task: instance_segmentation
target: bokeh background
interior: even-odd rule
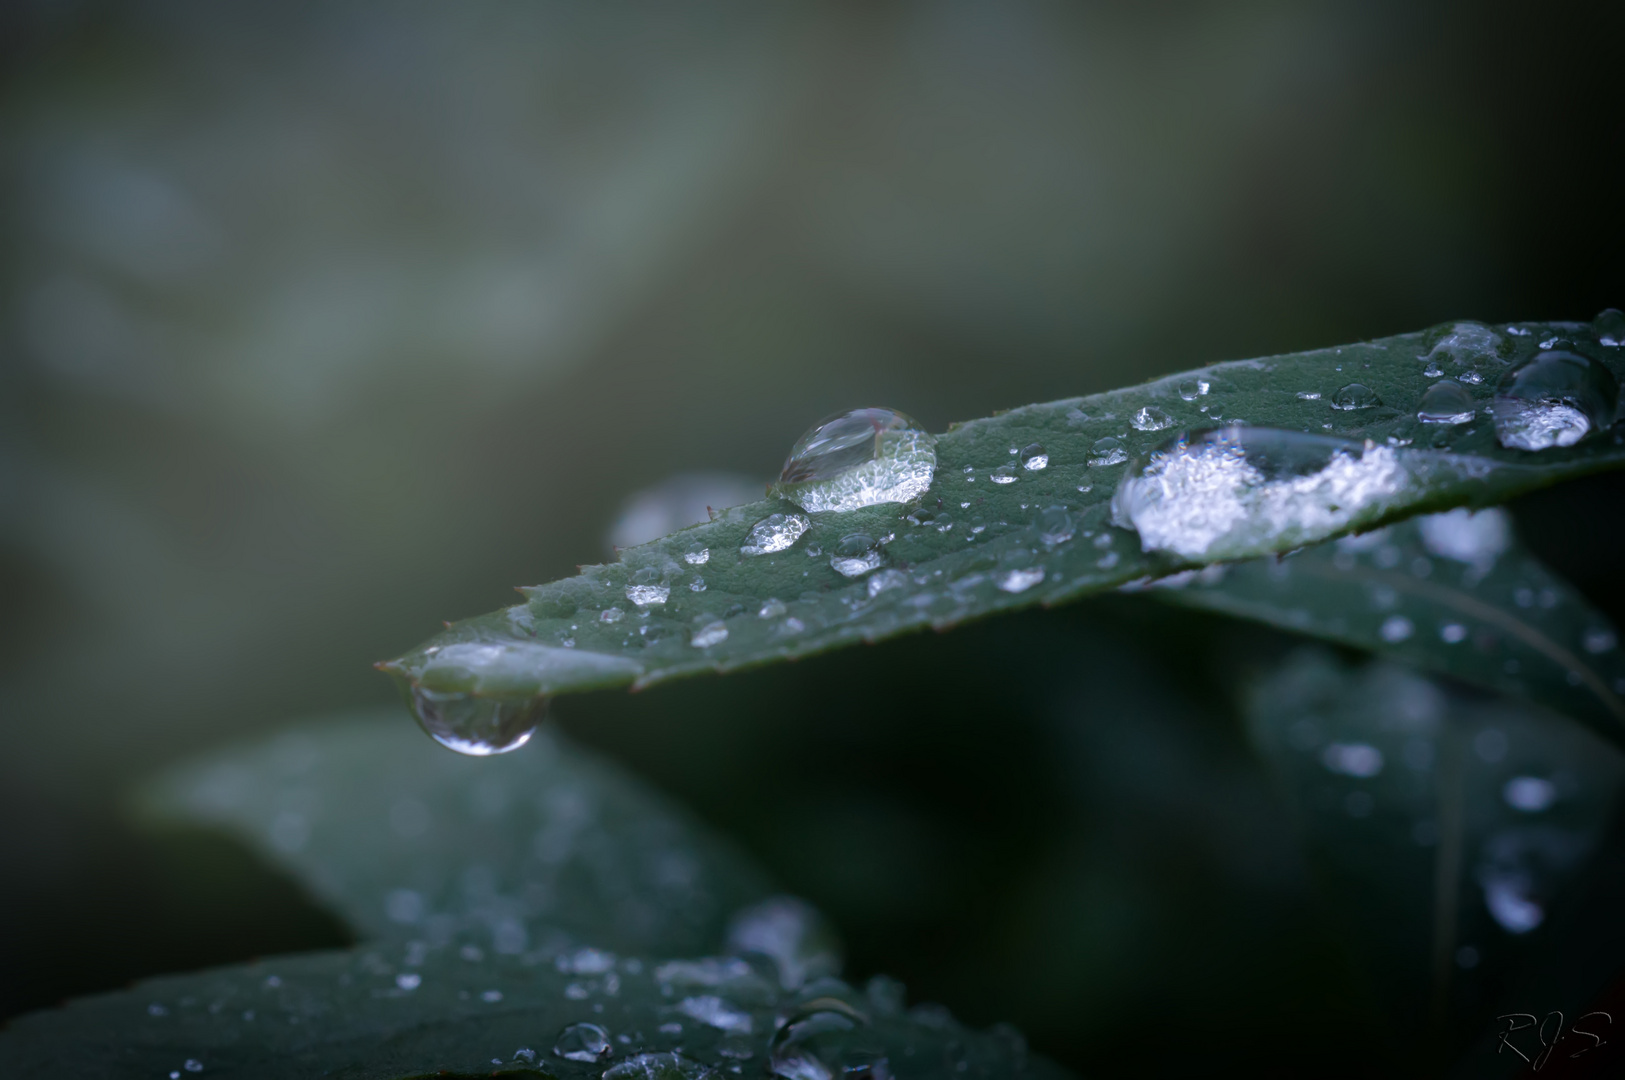
[[[890,404],[931,426],[1217,361],[1363,339],[1452,319],[1585,318],[1625,300],[1625,6],[1593,3],[740,4],[124,3],[11,1],[0,17],[0,1015],[166,971],[343,940],[343,931],[284,883],[223,847],[202,872],[121,822],[130,783],[177,759],[326,711],[392,702],[393,688],[370,668],[454,619],[511,603],[511,590],[602,559],[629,496],[688,472],[765,483],[802,429],[838,408]],[[1259,1037],[1369,1047],[1373,1020],[1349,995],[1337,942],[1311,916],[1304,869],[1233,720],[1233,675],[1277,643],[1239,650],[1227,624],[1104,601],[744,676],[560,703],[558,721],[685,801],[837,918],[858,976],[885,969],[975,1023],[1015,1020],[1039,1048],[1083,1069],[1130,1061],[1155,1038],[1165,1061],[1252,1060]],[[1520,508],[1525,533],[1618,619],[1619,485],[1601,481]]]

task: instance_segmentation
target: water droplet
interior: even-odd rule
[[[411,710],[425,732],[445,747],[466,755],[485,756],[509,752],[525,745],[546,713],[547,697],[539,695],[515,700],[482,697],[460,692],[442,693],[415,686],[410,689]]]
[[[183,1070],[194,1073],[203,1071],[204,1066],[198,1059],[186,1059],[183,1063]]]
[[[1471,366],[1482,361],[1501,363],[1506,342],[1493,330],[1484,324],[1469,322],[1457,322],[1438,340],[1424,357],[1434,369],[1447,362],[1459,367]]]
[[[1417,414],[1420,422],[1454,425],[1470,422],[1476,415],[1474,403],[1468,392],[1457,381],[1446,379],[1433,384],[1424,393]]]
[[[1537,813],[1546,810],[1557,800],[1556,786],[1549,780],[1532,776],[1517,776],[1508,780],[1502,790],[1503,799],[1511,808],[1527,813]]]
[[[890,1073],[878,1044],[867,1029],[868,1019],[847,1003],[835,997],[823,997],[807,1002],[776,1031],[769,1045],[769,1071],[785,1080],[832,1080],[836,1077],[848,1077],[857,1080],[889,1080]]]
[[[581,1062],[595,1062],[608,1055],[612,1049],[609,1034],[604,1028],[589,1022],[580,1022],[565,1027],[558,1035],[552,1052],[557,1056],[569,1060]]]
[[[1040,541],[1047,546],[1055,546],[1066,542],[1072,538],[1075,532],[1076,524],[1070,513],[1064,507],[1052,506],[1040,512],[1037,518],[1036,523]]]
[[[1414,631],[1414,626],[1411,620],[1401,615],[1393,615],[1384,620],[1379,629],[1379,634],[1384,641],[1391,644],[1397,644],[1406,640],[1411,637]]]
[[[1611,307],[1599,313],[1593,321],[1593,327],[1601,344],[1610,347],[1625,347],[1625,312]]]
[[[669,596],[669,587],[664,585],[629,585],[625,591],[626,597],[638,606],[643,607],[666,603]]]
[[[1177,388],[1180,397],[1186,401],[1193,401],[1209,392],[1210,384],[1207,380],[1199,379],[1182,381]]]
[[[853,579],[885,565],[886,556],[872,537],[862,533],[854,533],[841,538],[830,558],[830,566],[845,577]]]
[[[1376,392],[1369,387],[1357,382],[1346,384],[1336,392],[1330,404],[1333,409],[1344,411],[1360,410],[1379,406],[1383,403]]]
[[[1469,385],[1478,385],[1483,382],[1483,378],[1482,374],[1474,370],[1470,370],[1461,373],[1456,377],[1458,382]]]
[[[752,1030],[752,1018],[750,1014],[722,998],[714,995],[702,995],[683,998],[676,1006],[677,1010],[695,1020],[721,1031],[748,1035]]]
[[[629,1058],[607,1069],[602,1075],[602,1080],[700,1080],[710,1074],[711,1070],[702,1064],[676,1053],[642,1053]]]
[[[1384,757],[1380,750],[1370,744],[1333,742],[1322,751],[1322,763],[1326,769],[1337,774],[1364,779],[1379,775],[1384,767]]]
[[[1498,386],[1492,407],[1497,437],[1503,447],[1531,451],[1570,446],[1589,434],[1610,427],[1614,421],[1619,391],[1615,377],[1601,364],[1574,352],[1546,351],[1504,375]]]
[[[995,583],[1000,590],[1012,594],[1018,594],[1041,583],[1045,577],[1045,570],[1041,567],[1030,567],[1010,570],[995,578]]]
[[[601,622],[608,623],[612,623],[620,621],[624,617],[624,613],[619,607],[610,607],[601,612],[599,618]]]
[[[853,410],[825,421],[808,431],[795,445],[771,491],[810,512],[844,512],[875,504],[909,502],[929,489],[936,468],[935,439],[904,414],[881,408]]]
[[[740,550],[743,555],[752,556],[777,552],[790,548],[810,527],[810,522],[804,515],[776,513],[756,522]]]
[[[706,648],[720,643],[728,638],[729,630],[721,620],[712,619],[706,622],[694,632],[691,641],[691,645],[696,648]]]
[[[1128,461],[1128,452],[1120,439],[1108,436],[1098,440],[1092,445],[1087,464],[1094,467],[1115,465]]]
[[[1021,450],[1019,459],[1024,469],[1031,471],[1037,471],[1045,469],[1049,463],[1049,454],[1041,444],[1034,442]]]
[[[689,590],[697,593],[706,591],[707,585],[703,577],[697,577],[689,583]]]
[[[778,896],[740,910],[731,918],[727,932],[728,950],[743,954],[756,953],[770,958],[778,969],[781,987],[791,991],[816,978],[839,975],[842,961],[842,948],[835,930],[814,907],[795,897]]]
[[[1507,512],[1497,507],[1478,511],[1460,508],[1446,513],[1420,516],[1416,521],[1425,548],[1432,554],[1476,567],[1486,574],[1511,544],[1511,519]]]
[[[1457,644],[1465,640],[1468,635],[1467,629],[1463,624],[1451,622],[1441,626],[1439,632],[1441,640],[1448,644]]]
[[[770,597],[761,607],[758,612],[758,617],[765,619],[775,618],[784,615],[787,609],[783,601]]]
[[[897,570],[884,570],[869,578],[867,585],[867,594],[871,599],[887,590],[903,586],[909,584],[907,575]]]
[[[1315,401],[1321,399],[1321,393],[1317,391],[1300,391],[1295,395],[1299,399],[1309,401]]]
[[[1155,406],[1146,406],[1135,412],[1130,421],[1135,429],[1148,432],[1162,430],[1172,426],[1175,421],[1167,412]]]
[[[1617,637],[1611,628],[1603,626],[1588,628],[1584,633],[1582,640],[1583,646],[1587,652],[1595,655],[1606,652],[1614,648],[1617,643]]]
[[[684,555],[684,559],[688,564],[697,566],[706,564],[711,556],[708,548],[700,545],[693,545]]]
[[[401,991],[414,991],[421,985],[422,977],[416,973],[402,973],[395,977],[395,984]]]
[[[993,470],[989,475],[989,479],[996,484],[1007,484],[1014,483],[1017,478],[1016,471],[1013,466],[1005,465]]]
[[[1261,547],[1297,546],[1320,540],[1375,516],[1412,483],[1410,475],[1391,448],[1317,435],[1266,428],[1238,426],[1180,435],[1151,453],[1144,467],[1127,471],[1112,498],[1113,523],[1138,530],[1143,550],[1169,551],[1189,558],[1212,559],[1254,556]]]

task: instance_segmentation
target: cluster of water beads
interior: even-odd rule
[[[1186,557],[1207,559],[1251,556],[1259,547],[1311,542],[1345,529],[1410,485],[1409,474],[1390,448],[1279,429],[1233,426],[1181,435],[1151,453],[1144,467],[1125,474],[1112,498],[1113,523],[1138,531],[1144,551],[1163,550]]]
[[[1470,422],[1476,416],[1476,407],[1469,393],[1455,380],[1445,379],[1433,384],[1424,392],[1416,416],[1422,423],[1454,425]]]
[[[481,697],[459,692],[444,694],[413,685],[410,690],[412,712],[424,730],[441,745],[465,755],[482,756],[505,753],[519,748],[527,742],[546,714],[548,699],[541,695],[515,700]]]
[[[1605,365],[1569,349],[1547,349],[1502,376],[1491,407],[1499,444],[1510,449],[1532,451],[1571,446],[1588,435],[1607,429],[1615,421],[1619,394],[1618,382]]]
[[[793,447],[770,493],[789,500],[808,512],[846,512],[881,503],[906,503],[922,495],[930,487],[936,467],[935,439],[910,418],[889,408],[858,409],[831,418],[810,429]]]

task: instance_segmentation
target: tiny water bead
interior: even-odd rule
[[[644,567],[633,574],[632,581],[625,589],[626,598],[640,607],[665,604],[669,597],[670,587],[662,582],[660,572],[652,567]]]
[[[1234,426],[1182,434],[1151,453],[1142,468],[1129,470],[1112,497],[1112,516],[1118,526],[1138,530],[1143,550],[1167,551],[1190,558],[1252,557],[1260,547],[1315,542],[1374,516],[1411,485],[1411,476],[1392,448],[1313,434],[1258,427]]]
[[[1128,461],[1128,452],[1122,441],[1115,437],[1108,436],[1097,440],[1091,447],[1087,465],[1094,467],[1115,465]]]
[[[1347,384],[1337,390],[1330,403],[1331,408],[1342,411],[1351,411],[1377,407],[1383,404],[1376,392],[1366,385],[1356,382]]]
[[[1532,451],[1571,446],[1588,435],[1606,429],[1614,423],[1619,395],[1618,382],[1605,366],[1573,351],[1550,350],[1541,352],[1526,363],[1506,373],[1498,385],[1492,407],[1497,437],[1504,448]]]
[[[774,513],[756,523],[752,528],[740,550],[741,554],[753,556],[783,551],[791,547],[810,527],[810,520],[801,514]]]
[[[1176,421],[1165,411],[1155,406],[1146,406],[1135,412],[1130,421],[1135,429],[1148,432],[1162,430],[1172,426]]]
[[[989,479],[996,484],[1007,484],[1014,483],[1017,478],[1016,470],[1012,466],[1006,465],[997,468],[989,474]]]
[[[722,620],[701,616],[704,622],[696,629],[691,638],[691,646],[698,648],[707,648],[720,643],[728,638],[730,632]]]
[[[424,731],[443,746],[466,755],[485,756],[509,752],[524,745],[545,716],[548,700],[541,695],[517,700],[504,700],[456,692],[442,693],[415,686],[410,689],[411,711]]]
[[[1043,445],[1035,442],[1027,446],[1020,451],[1019,459],[1023,468],[1029,471],[1037,471],[1045,469],[1048,465],[1050,460],[1049,454]]]
[[[1308,401],[1319,401],[1322,395],[1317,391],[1300,391],[1295,394],[1298,399]]]
[[[845,577],[850,578],[859,577],[884,565],[887,558],[874,539],[867,534],[855,533],[843,537],[836,546],[830,558],[830,566]]]
[[[1470,422],[1476,415],[1475,405],[1469,393],[1457,381],[1446,379],[1433,384],[1424,392],[1417,414],[1417,419],[1424,423],[1455,425]]]
[[[845,512],[876,504],[909,502],[929,490],[936,467],[935,439],[908,416],[890,409],[866,407],[833,417],[810,429],[794,446],[770,492],[792,502],[809,512]]]
[[[884,570],[870,577],[867,583],[867,595],[872,599],[884,591],[908,585],[909,580],[907,575],[897,570]]]
[[[1018,594],[1044,581],[1046,573],[1043,567],[1015,568],[995,577],[995,584],[1001,591],[1012,594]]]
[[[1178,395],[1185,401],[1192,401],[1209,393],[1210,381],[1200,379],[1182,381],[1177,388]]]

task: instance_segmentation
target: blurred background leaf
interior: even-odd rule
[[[0,838],[0,1010],[11,1012],[153,973],[344,941],[344,929],[224,847],[199,878],[117,823],[116,804],[136,776],[311,713],[388,703],[391,690],[368,665],[533,584],[600,558],[623,499],[676,473],[719,470],[767,480],[809,422],[853,405],[901,407],[933,429],[995,409],[1106,389],[1203,363],[1374,337],[1452,319],[1587,318],[1625,296],[1621,88],[1614,72],[1625,13],[1605,5],[1187,4],[1158,8],[1027,4],[651,9],[168,3],[9,3],[0,14],[0,174],[5,242],[0,313],[0,595],[5,596]],[[1106,601],[752,675],[561,705],[559,720],[736,836],[786,884],[837,917],[858,976],[889,969],[978,1024],[1012,1018],[1045,1050],[1085,1065],[1240,1061],[1267,1035],[1289,1061],[1353,1070],[1372,1020],[1308,904],[1309,884],[1230,706],[1230,684],[1255,662],[1229,642],[1259,640],[1212,616]],[[1596,479],[1514,506],[1525,542],[1620,626],[1625,588],[1617,553],[1625,486]]]

